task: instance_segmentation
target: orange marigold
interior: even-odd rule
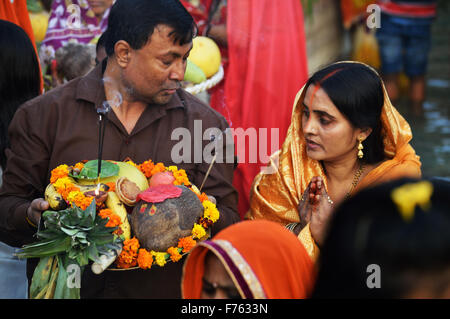
[[[179,252],[178,248],[174,247],[169,247],[167,251],[170,255],[170,259],[174,262],[175,262],[179,261],[182,257],[182,256]]]
[[[69,165],[62,164],[64,165],[59,165],[59,166],[52,170],[51,174],[50,181],[52,184],[56,182],[59,179],[65,177],[67,177],[69,173],[68,166]]]
[[[152,254],[145,249],[144,248],[140,248],[139,251],[137,259],[138,266],[143,269],[150,269],[152,265],[153,261],[153,257]]]
[[[121,218],[110,209],[102,209],[98,214],[101,218],[105,219],[106,218],[110,218],[105,226],[106,227],[115,227],[120,225],[121,223]]]
[[[160,162],[156,164],[151,171],[151,175],[153,175],[159,172],[164,172],[166,169],[163,163]]]
[[[196,245],[196,241],[190,236],[187,236],[180,239],[179,238],[178,246],[179,248],[183,248],[182,252],[184,253],[188,252]]]
[[[111,192],[115,192],[116,188],[116,183],[114,182],[106,182],[108,183],[104,183],[109,187],[108,191]]]
[[[196,192],[196,194],[201,202],[206,201],[204,200],[209,200],[208,195],[207,197],[206,193],[202,192],[199,196]]]
[[[139,170],[148,178],[152,176],[152,171],[155,165],[154,164],[151,160],[147,160],[138,166]]]
[[[190,185],[189,180],[185,171],[186,170],[180,169],[178,170],[173,172],[173,174],[175,178],[174,185],[183,185],[188,186]]]
[[[84,167],[84,163],[80,162],[76,163],[73,167],[75,169],[79,169],[81,171]]]

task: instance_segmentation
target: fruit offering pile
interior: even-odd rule
[[[162,267],[168,262],[177,262],[199,241],[209,237],[209,229],[219,218],[219,211],[206,194],[199,191],[195,185],[191,184],[184,170],[148,160],[138,165],[131,161],[102,161],[100,177],[98,175],[98,160],[79,162],[72,166],[63,164],[52,170],[50,181],[44,193],[51,209],[43,213],[37,235],[38,241],[24,246],[17,255],[21,258],[41,258],[34,273],[30,291],[30,298],[80,298],[80,284],[76,285],[69,284],[71,276],[68,270],[79,269],[79,276],[83,271],[85,266],[91,264],[92,271],[97,274],[107,270],[149,269],[154,265]]]

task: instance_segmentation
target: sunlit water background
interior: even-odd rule
[[[403,98],[396,106],[400,112],[407,120],[411,126],[413,137],[411,143],[417,153],[421,158],[423,175],[427,177],[438,176],[450,180],[450,6],[446,3],[438,7],[438,17],[434,22],[432,28],[432,45],[429,57],[428,71],[426,77],[426,99],[424,103],[424,115],[419,117],[414,115],[410,110],[407,99]]]

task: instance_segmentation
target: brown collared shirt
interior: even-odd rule
[[[0,190],[0,220],[1,240],[11,245],[19,246],[34,240],[33,235],[36,231],[25,221],[26,211],[33,199],[43,197],[44,191],[49,181],[51,171],[60,164],[72,165],[80,161],[98,158],[98,118],[97,109],[106,100],[102,77],[105,63],[98,66],[87,75],[72,81],[24,104],[17,111],[9,129],[11,148],[6,151],[8,159],[7,166],[3,176],[3,184]],[[196,127],[201,123],[201,133],[210,128],[226,129],[229,125],[222,116],[195,97],[180,88],[166,105],[148,105],[129,135],[113,111],[109,112],[105,133],[102,158],[121,161],[128,157],[136,163],[141,163],[148,159],[185,169],[190,181],[197,186],[201,185],[209,164],[204,161],[200,162],[194,160],[195,150],[200,145],[205,146],[210,142],[203,139],[203,135],[194,131],[195,120],[201,120]],[[108,271],[101,275],[95,275],[90,272],[90,267],[86,267],[82,282],[82,297],[180,298],[180,282],[183,259],[177,263],[168,263],[164,268],[154,267],[150,270]],[[237,210],[237,193],[232,184],[235,163],[215,163],[202,191],[215,197],[220,214],[220,219],[213,227],[213,234],[231,224],[240,220]],[[173,146],[180,142],[179,136],[172,140],[172,131],[177,128],[186,128],[191,134],[191,160],[186,163],[173,163],[171,154]]]

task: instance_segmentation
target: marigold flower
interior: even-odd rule
[[[166,263],[166,257],[165,259],[166,253],[162,252],[157,252],[151,251],[152,255],[154,255],[156,264],[157,264],[161,267],[163,267]]]
[[[148,178],[152,176],[152,171],[154,167],[154,163],[150,160],[148,160],[137,166],[142,173]]]
[[[116,183],[114,182],[106,182],[108,183],[104,183],[109,187],[108,191],[111,192],[115,192],[116,188]]]
[[[208,200],[208,195],[207,197],[206,193],[202,192],[200,195],[196,193],[197,196],[202,203],[206,200]]]
[[[138,266],[143,269],[150,269],[152,265],[153,261],[153,257],[152,254],[145,249],[144,248],[140,248],[142,249],[139,249],[138,257],[137,258]]]
[[[64,165],[59,165],[59,166],[52,170],[51,174],[50,181],[52,184],[56,182],[58,179],[62,178],[67,177],[69,173],[69,169],[68,165],[62,164]]]
[[[84,163],[80,162],[76,163],[73,167],[75,169],[79,169],[81,171],[84,167]]]
[[[220,214],[215,204],[208,200],[206,200],[202,202],[203,208],[204,206],[204,217],[209,219],[214,222],[215,222],[219,219],[220,215]]]
[[[190,236],[189,236],[179,239],[178,246],[178,247],[183,249],[182,252],[184,253],[188,252],[196,245],[196,241]]]
[[[189,186],[190,184],[189,180],[185,171],[186,170],[181,169],[179,170],[173,172],[174,179],[175,177],[174,185],[180,185]]]
[[[206,234],[206,232],[204,228],[199,224],[195,223],[193,228],[192,230],[192,234],[194,238],[198,238],[199,239],[205,236]]]
[[[178,248],[174,247],[169,247],[167,251],[168,254],[169,252],[170,258],[173,262],[175,262],[179,261],[182,257],[182,256],[179,252]]]
[[[153,175],[159,172],[164,172],[166,169],[163,163],[160,162],[156,164],[151,171],[151,175]]]

